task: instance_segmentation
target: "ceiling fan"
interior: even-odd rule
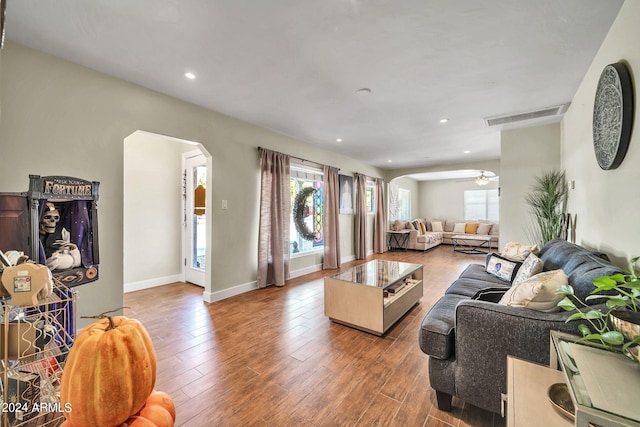
[[[466,182],[475,181],[476,184],[480,186],[484,186],[488,184],[490,181],[495,181],[499,178],[492,173],[486,174],[485,171],[481,171],[480,175],[475,177],[473,177],[466,179],[457,180],[456,182]]]

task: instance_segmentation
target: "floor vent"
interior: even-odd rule
[[[485,125],[489,127],[503,125],[523,121],[547,117],[563,115],[570,103],[560,105],[526,112],[514,114],[496,116],[484,118]]]

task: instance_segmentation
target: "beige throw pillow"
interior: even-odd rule
[[[431,224],[432,224],[432,228],[434,232],[443,232],[443,226],[441,221],[432,221]]]
[[[542,272],[543,268],[543,261],[534,254],[532,253],[527,256],[527,257],[519,269],[517,274],[512,283],[514,286]]]
[[[481,225],[480,223],[477,229],[476,234],[481,235],[489,235],[491,227],[491,224],[482,223]]]
[[[518,261],[524,261],[530,253],[537,253],[537,245],[524,245],[520,243],[516,242],[510,242],[506,244],[500,255],[511,260]]]
[[[453,233],[462,234],[464,234],[466,225],[465,223],[455,223],[453,230]]]
[[[518,284],[511,287],[500,300],[499,304],[509,306],[527,308],[543,312],[556,312],[560,309],[557,305],[565,296],[561,294],[556,294],[556,290],[562,286],[568,284],[568,278],[562,270],[553,270],[538,274]]]

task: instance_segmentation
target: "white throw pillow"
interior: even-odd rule
[[[511,260],[523,262],[530,253],[537,253],[537,245],[524,245],[520,243],[516,242],[510,242],[506,244],[500,255]]]
[[[455,223],[453,231],[453,233],[460,234],[464,234],[465,232],[466,223]]]
[[[557,294],[556,291],[561,286],[568,284],[568,279],[563,270],[553,270],[538,274],[518,284],[511,287],[500,300],[499,304],[509,306],[527,308],[543,312],[555,312],[561,309],[556,305],[564,298],[564,294]]]
[[[443,232],[443,226],[441,221],[432,221],[432,228],[434,232]]]
[[[534,254],[530,253],[525,260],[522,265],[519,269],[517,274],[512,283],[514,286],[542,272],[543,268],[543,261]]]

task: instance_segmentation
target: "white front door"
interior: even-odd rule
[[[185,265],[185,281],[204,287],[205,286],[206,260],[206,216],[210,207],[206,203],[206,186],[207,170],[205,157],[201,151],[185,153],[185,188],[186,192],[185,203],[185,233],[184,243]]]

